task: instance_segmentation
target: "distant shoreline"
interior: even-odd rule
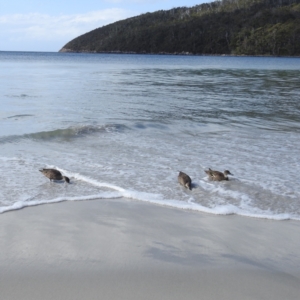
[[[124,55],[159,55],[164,56],[162,55],[181,56],[200,56],[227,57],[261,57],[272,58],[270,57],[279,58],[300,58],[300,55],[295,56],[265,55],[248,55],[242,54],[244,55],[238,54],[202,54],[198,53],[196,54],[183,52],[185,53],[180,53],[174,52],[176,53],[161,52],[157,53],[139,52],[105,51],[98,52],[94,51],[76,51],[72,50],[62,51],[63,50],[55,51],[43,51],[27,50],[21,51],[23,50],[0,50],[0,53],[45,53],[43,54],[50,53],[57,54],[61,53],[70,54],[70,53],[77,54],[114,54],[119,55],[117,54]]]
[[[62,48],[62,49],[57,52],[60,53],[73,53],[100,54],[119,54],[146,55],[162,55],[183,56],[213,56],[234,57],[272,57],[293,58],[300,58],[300,56],[268,55],[267,54],[263,55],[257,55],[235,54],[212,54],[196,53],[196,54],[188,52],[161,52],[155,53],[149,52],[145,52],[123,51],[98,51],[100,52],[94,51],[77,51],[69,49]]]

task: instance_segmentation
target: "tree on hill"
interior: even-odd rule
[[[181,7],[144,14],[101,27],[78,37],[66,44],[60,51],[65,52],[92,52],[99,53],[103,52],[118,53],[150,53],[221,54],[252,55],[271,55],[300,56],[300,0],[223,0],[189,7]]]

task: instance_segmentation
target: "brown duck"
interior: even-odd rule
[[[42,175],[44,175],[51,180],[64,180],[68,183],[70,183],[70,181],[68,177],[62,175],[61,172],[55,169],[40,169],[42,170],[38,170],[44,174]]]
[[[180,171],[178,177],[178,182],[185,187],[191,190],[192,190],[191,182],[191,178],[186,174]]]
[[[225,170],[223,173],[219,171],[211,170],[210,167],[207,171],[206,169],[205,172],[208,176],[210,180],[216,181],[229,180],[228,175],[232,175],[229,170]]]

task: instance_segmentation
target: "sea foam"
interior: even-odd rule
[[[165,199],[163,195],[158,193],[150,193],[126,189],[116,185],[100,181],[84,175],[66,170],[49,164],[47,167],[57,169],[67,176],[71,178],[71,181],[81,181],[97,187],[111,189],[111,191],[103,191],[97,194],[94,194],[82,196],[62,196],[51,199],[39,199],[31,200],[32,198],[23,199],[22,201],[18,201],[10,205],[0,207],[0,213],[2,213],[13,210],[17,210],[28,207],[46,204],[51,204],[66,201],[83,201],[107,199],[125,198],[173,208],[188,210],[217,215],[237,215],[255,218],[274,220],[300,220],[298,217],[290,214],[275,214],[269,211],[264,211],[257,208],[252,208],[246,205],[242,208],[236,206],[231,204],[217,205],[214,207],[207,207],[198,203],[195,203],[192,197],[187,201],[172,199]],[[221,186],[216,187],[212,184],[204,181],[200,186],[226,194],[231,193],[223,190]],[[17,158],[2,158],[2,160],[14,160]],[[242,195],[234,195],[238,197]]]

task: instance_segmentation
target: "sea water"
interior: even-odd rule
[[[0,52],[0,163],[1,169],[0,192],[0,212],[12,210],[34,205],[67,201],[98,201],[120,197],[183,209],[215,214],[236,214],[246,216],[279,220],[288,219],[300,220],[300,58],[189,56],[40,53]],[[42,168],[56,168],[71,179],[71,183],[51,182],[38,171]],[[204,171],[209,168],[222,171],[227,169],[234,174],[229,181],[215,182],[209,181]],[[177,183],[178,171],[186,172],[192,179],[193,189],[189,191]]]

